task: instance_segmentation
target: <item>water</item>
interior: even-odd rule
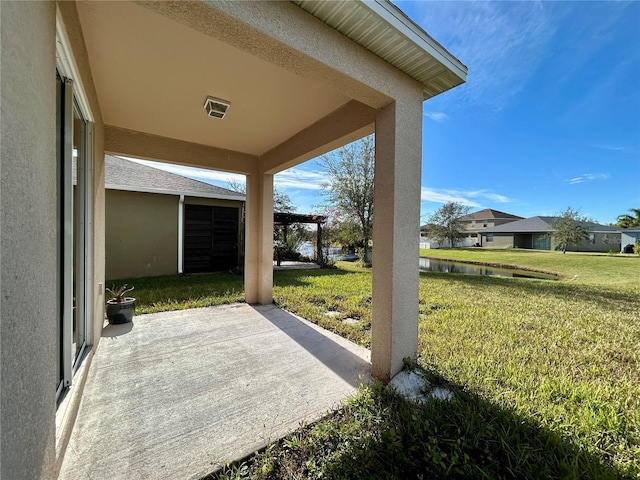
[[[506,269],[477,265],[425,258],[420,257],[420,271],[427,271],[447,273],[457,273],[481,275],[510,277],[531,278],[555,280],[559,277],[552,275],[521,270]]]
[[[328,258],[335,261],[342,260],[349,261],[353,261],[358,260],[358,256],[354,254],[344,254],[340,247],[328,247]],[[298,251],[301,255],[313,258],[315,255],[314,245],[310,242],[305,242],[300,245]],[[327,248],[322,250],[326,252]]]

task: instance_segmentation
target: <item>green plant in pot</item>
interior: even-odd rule
[[[119,287],[106,288],[106,291],[111,294],[111,298],[107,301],[106,310],[107,317],[110,324],[119,324],[131,322],[135,311],[135,298],[124,296],[130,291],[135,290],[133,286],[129,287],[126,283],[123,286]]]

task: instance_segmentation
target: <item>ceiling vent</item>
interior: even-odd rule
[[[230,105],[230,102],[216,98],[212,97],[207,97],[204,104],[204,108],[208,116],[219,119],[223,119]]]

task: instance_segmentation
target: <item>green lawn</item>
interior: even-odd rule
[[[507,264],[559,273],[565,279],[557,281],[428,273],[420,274],[419,364],[435,383],[448,385],[456,394],[451,402],[433,401],[418,407],[378,387],[364,388],[350,403],[330,418],[301,430],[242,464],[230,466],[221,478],[640,478],[640,258],[552,252],[473,250],[428,250],[429,257]],[[371,274],[351,264],[340,263],[337,270],[283,271],[274,272],[274,299],[281,306],[366,346],[370,343]],[[194,279],[202,297],[185,302],[186,306],[242,299],[240,277],[205,275],[177,279],[185,284],[167,287],[176,277],[161,281],[173,299]],[[144,298],[144,284],[135,279],[139,299]],[[360,321],[354,325],[341,321],[347,317]],[[177,300],[168,306],[181,308]],[[327,311],[340,313],[328,317]]]
[[[462,261],[477,261],[485,263],[490,263],[516,265],[536,270],[560,274],[569,280],[577,274],[576,283],[595,285],[609,289],[618,287],[631,290],[640,293],[640,257],[633,255],[611,255],[599,253],[580,253],[570,252],[563,254],[558,251],[543,251],[516,249],[474,249],[420,249],[420,255],[425,257],[440,258]]]

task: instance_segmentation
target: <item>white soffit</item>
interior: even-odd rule
[[[457,59],[393,4],[387,0],[345,1],[291,0],[295,4],[384,60],[420,82],[423,86],[423,96],[425,100],[466,82],[467,67]]]

